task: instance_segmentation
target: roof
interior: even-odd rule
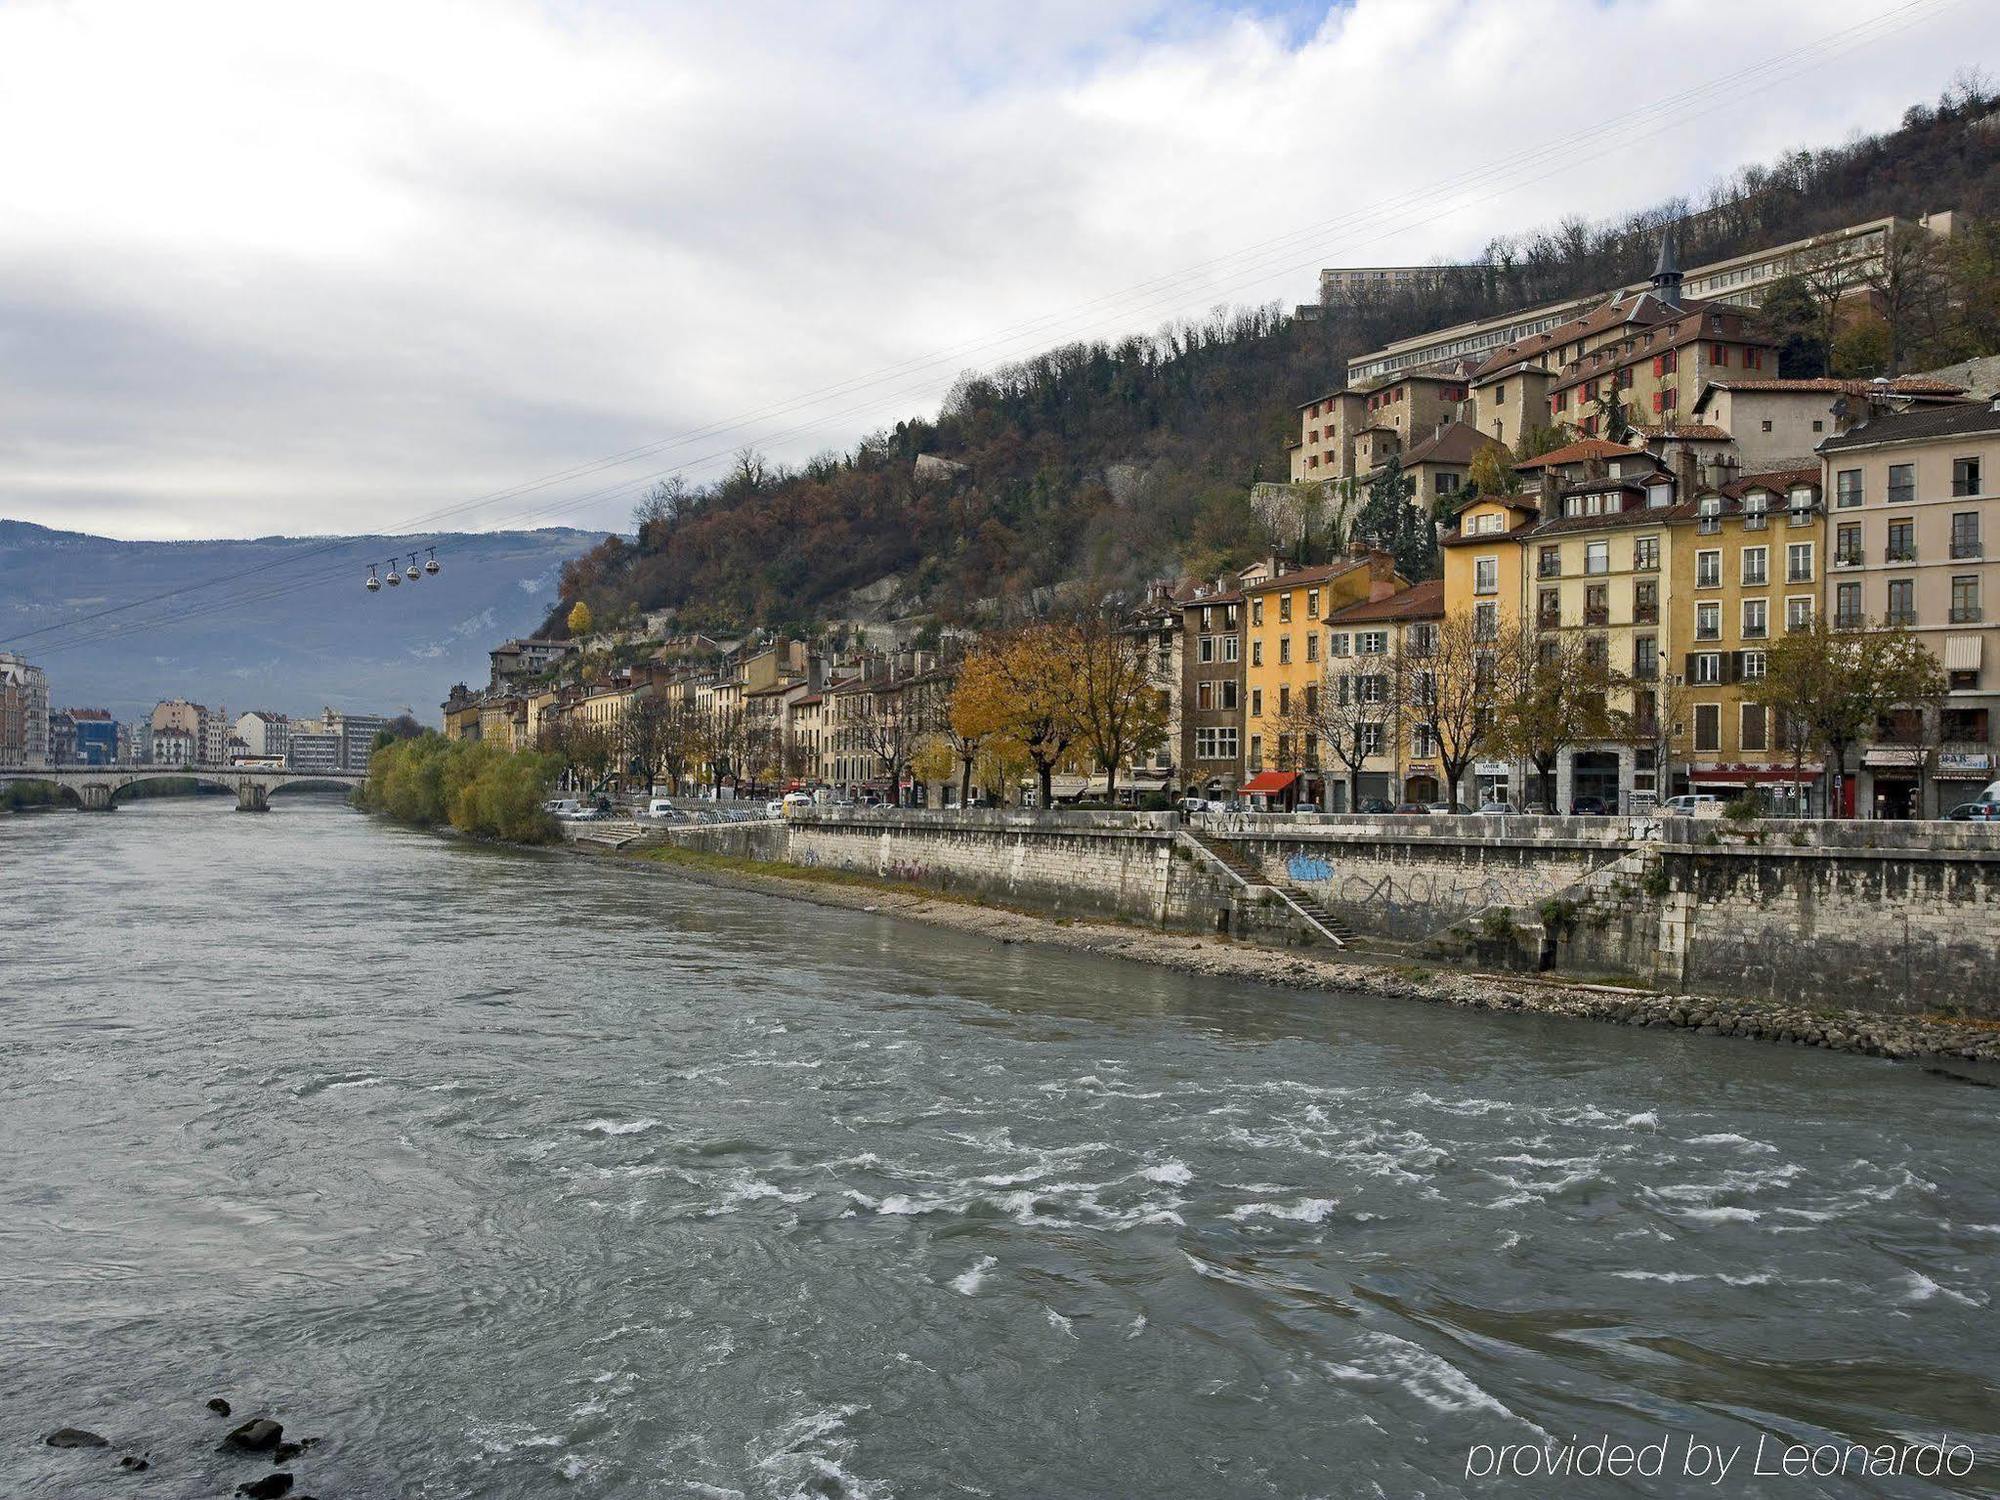
[[[1862,379],[1829,377],[1799,378],[1741,379],[1722,377],[1711,379],[1707,384],[1734,390],[1769,392],[1833,393],[1863,395],[1885,391],[1898,394],[1959,396],[1965,394],[1966,387],[1930,377],[1901,376],[1885,379]]]
[[[1474,372],[1476,378],[1538,356],[1581,338],[1586,338],[1629,324],[1645,328],[1691,315],[1721,304],[1686,297],[1677,305],[1665,303],[1650,289],[1608,301],[1587,312],[1540,333],[1502,346],[1482,360]]]
[[[1704,304],[1699,315],[1692,318],[1683,326],[1670,326],[1665,340],[1654,341],[1650,335],[1660,325],[1654,324],[1643,346],[1624,353],[1607,343],[1566,364],[1551,388],[1552,394],[1604,377],[1618,370],[1664,353],[1708,340],[1725,339],[1771,349],[1777,347],[1764,339],[1752,338],[1741,332],[1725,334],[1717,324],[1718,314],[1711,304]],[[1740,315],[1741,309],[1729,309]]]
[[[803,695],[793,701],[793,707],[802,707],[822,704],[824,700],[823,694],[814,692]]]
[[[1240,589],[1231,589],[1200,595],[1190,594],[1181,600],[1183,609],[1205,607],[1220,604],[1234,604],[1243,602],[1244,596]]]
[[[1818,490],[1820,482],[1820,470],[1816,465],[1758,472],[1739,476],[1721,486],[1718,492],[1729,498],[1737,499],[1755,489],[1787,490],[1800,484],[1808,484]]]
[[[1334,563],[1298,568],[1244,586],[1244,594],[1257,593],[1286,588],[1323,583],[1367,566],[1367,558],[1346,558]]]
[[[2000,401],[1927,407],[1878,417],[1850,428],[1847,432],[1826,439],[1818,446],[1821,453],[1832,453],[1885,444],[1977,435],[2000,435]]]
[[[1482,532],[1467,534],[1460,531],[1448,531],[1440,540],[1440,546],[1447,547],[1481,545],[1493,545],[1518,541],[1526,534],[1536,529],[1539,513],[1531,508],[1519,519],[1511,519],[1506,530],[1498,532]]]
[[[1443,579],[1436,579],[1420,583],[1382,600],[1353,604],[1333,613],[1328,620],[1329,624],[1365,623],[1442,617],[1445,612]]]
[[[1638,507],[1611,514],[1568,517],[1560,516],[1549,519],[1532,528],[1531,538],[1597,530],[1638,526],[1670,524],[1679,520],[1695,518],[1699,507],[1692,501],[1656,508]]]
[[[1595,438],[1586,438],[1565,445],[1535,458],[1518,461],[1512,466],[1517,470],[1531,470],[1601,459],[1629,457],[1652,457],[1641,447],[1631,447]]]
[[[1403,453],[1401,461],[1405,468],[1426,462],[1468,465],[1483,448],[1498,448],[1504,453],[1508,451],[1504,443],[1483,433],[1465,422],[1455,420],[1445,424],[1428,438],[1414,444]]]

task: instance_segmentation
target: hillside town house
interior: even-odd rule
[[[1399,680],[1405,659],[1421,659],[1435,655],[1438,629],[1444,617],[1444,581],[1438,578],[1342,608],[1329,617],[1323,670],[1316,691],[1342,702],[1362,703],[1371,693],[1379,702],[1393,697],[1388,685]],[[1333,811],[1355,811],[1372,802],[1431,804],[1442,797],[1442,772],[1427,730],[1391,704],[1373,738],[1376,748],[1359,764],[1354,795],[1359,801],[1349,806],[1348,763],[1333,747],[1322,747],[1319,757],[1328,785],[1324,806]]]
[[[1243,781],[1244,705],[1243,594],[1237,580],[1220,578],[1185,585],[1179,592],[1182,613],[1181,638],[1182,681],[1180,694],[1179,743],[1181,782],[1187,794],[1217,800],[1233,798]]]

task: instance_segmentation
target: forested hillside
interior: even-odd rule
[[[1987,321],[2000,314],[2000,112],[1991,87],[1959,84],[1937,105],[1911,109],[1898,131],[1824,150],[1801,150],[1717,184],[1699,202],[1667,201],[1611,225],[1571,221],[1490,244],[1474,266],[1442,278],[1438,288],[1328,306],[1315,321],[1254,308],[1110,344],[1069,345],[994,372],[963,377],[935,418],[914,418],[797,472],[771,467],[747,452],[724,480],[707,487],[662,486],[636,516],[636,537],[611,539],[569,565],[548,630],[559,635],[570,603],[582,598],[600,623],[671,605],[689,626],[808,628],[843,608],[848,591],[896,576],[895,604],[961,621],[998,602],[1084,574],[1132,580],[1167,571],[1203,572],[1253,556],[1264,543],[1247,501],[1250,484],[1288,477],[1283,442],[1295,432],[1294,405],[1338,386],[1347,357],[1395,338],[1494,312],[1598,291],[1646,276],[1664,224],[1675,223],[1688,265],[1878,216],[1956,209],[1963,218],[1955,273]],[[1899,357],[1962,358],[1993,333],[1977,319]]]

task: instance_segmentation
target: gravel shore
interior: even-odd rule
[[[1634,1026],[1668,1028],[1899,1059],[2000,1063],[2000,1027],[1947,1017],[1895,1016],[1844,1010],[1814,1010],[1748,1000],[1707,998],[1510,975],[1370,962],[1307,949],[1279,949],[1112,923],[1054,919],[1018,910],[937,898],[886,883],[831,881],[810,874],[639,857],[634,865],[653,865],[686,879],[852,910],[880,913],[996,939],[1121,957],[1189,973],[1252,980],[1302,990],[1351,992],[1500,1012],[1523,1012]],[[1986,1086],[2000,1086],[2000,1079],[1952,1074]]]

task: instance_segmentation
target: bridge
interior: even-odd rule
[[[72,795],[83,811],[113,811],[120,793],[145,782],[178,780],[235,792],[238,811],[267,812],[270,793],[293,788],[351,790],[361,785],[366,776],[351,772],[297,772],[272,768],[158,765],[0,767],[0,783],[35,782],[52,785]]]

